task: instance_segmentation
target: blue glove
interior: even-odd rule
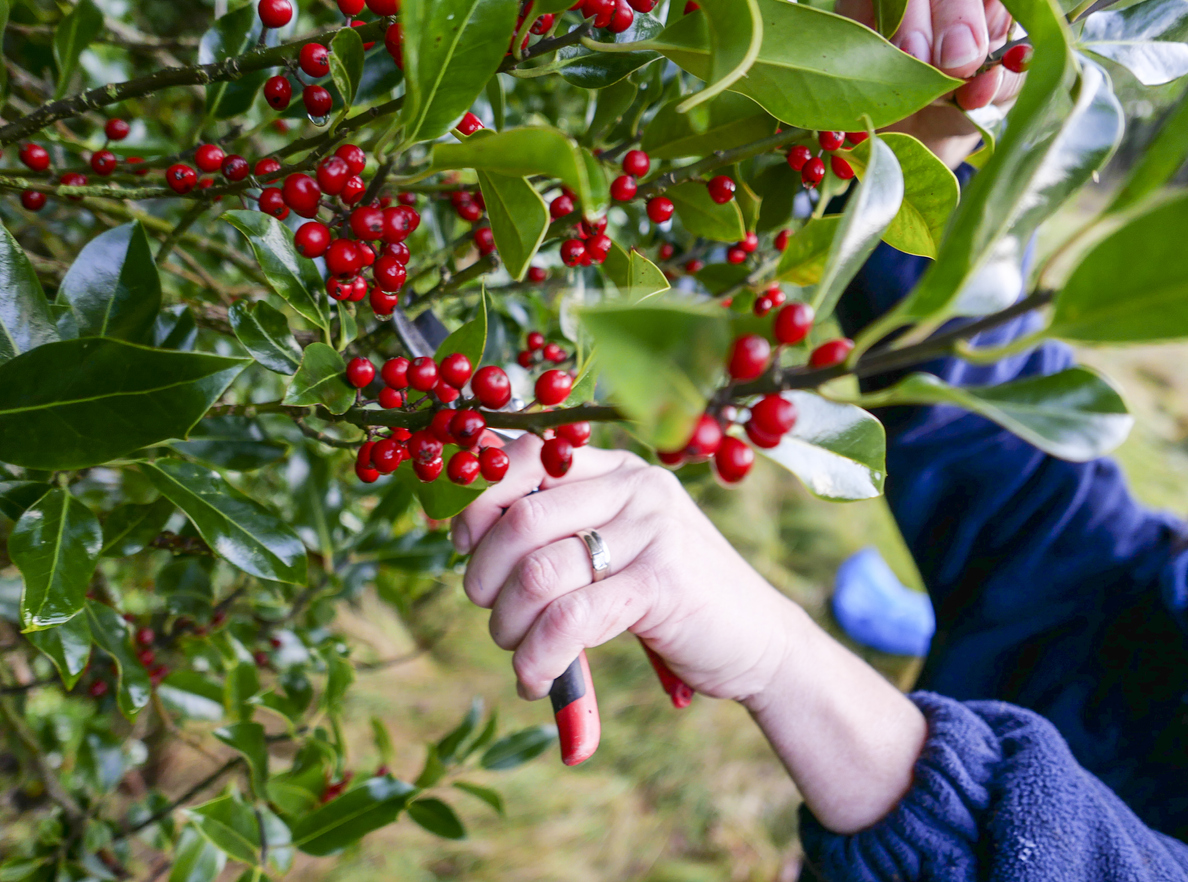
[[[868,547],[848,558],[838,569],[832,603],[833,613],[841,627],[853,640],[882,652],[900,655],[925,656],[936,627],[935,615],[928,595],[902,586],[876,548]]]

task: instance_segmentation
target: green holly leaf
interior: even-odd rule
[[[104,30],[104,15],[92,0],[79,0],[78,4],[71,9],[56,27],[53,37],[53,54],[58,70],[58,77],[54,95],[55,100],[63,97],[69,87],[71,78],[77,67],[81,52]]]
[[[285,394],[284,403],[291,405],[323,405],[332,413],[338,414],[345,413],[356,401],[356,391],[345,378],[346,362],[338,352],[324,343],[314,343],[305,348],[300,366]]]
[[[102,530],[98,520],[89,508],[63,488],[54,488],[21,515],[9,537],[8,554],[21,573],[24,583],[21,601],[21,621],[24,629],[35,630],[62,624],[83,610],[86,592],[102,547]]]
[[[667,279],[659,268],[634,248],[628,253],[618,243],[614,243],[603,264],[603,272],[615,285],[622,295],[635,302],[668,290],[670,286]]]
[[[464,839],[466,835],[465,829],[453,811],[446,803],[434,798],[423,798],[410,803],[408,807],[409,816],[421,827],[441,837],[454,840]]]
[[[517,281],[522,280],[532,259],[543,241],[550,222],[548,209],[542,197],[527,179],[479,171],[478,178],[498,253],[509,274]]]
[[[242,754],[248,764],[253,791],[258,798],[264,798],[266,794],[266,786],[268,779],[268,749],[263,725],[248,721],[235,723],[215,730],[213,736]]]
[[[699,12],[707,21],[710,52],[710,67],[706,87],[683,100],[677,109],[684,114],[720,94],[743,78],[758,57],[763,39],[763,22],[758,3],[753,0],[699,0]]]
[[[274,46],[279,44],[279,31],[270,29],[265,33],[255,5],[250,3],[232,10],[215,21],[214,25],[203,34],[199,45],[198,64],[208,64],[239,56],[251,51],[258,43],[263,32],[266,46]],[[268,69],[246,73],[236,81],[211,83],[206,86],[206,114],[210,119],[225,120],[244,114],[250,109],[270,73]]]
[[[542,725],[523,730],[504,737],[493,744],[484,752],[480,759],[481,768],[491,770],[506,770],[517,767],[540,755],[556,741],[557,735],[556,726]]]
[[[705,105],[708,116],[704,128],[695,128],[692,117],[677,110],[682,98],[675,98],[664,104],[644,130],[641,147],[654,160],[707,156],[715,151],[732,149],[774,134],[778,122],[753,100],[736,92],[725,92],[712,99]]]
[[[907,5],[907,0],[874,0],[873,6],[877,31],[883,36],[889,39],[893,36],[902,21]]]
[[[330,75],[343,100],[341,115],[345,115],[354,103],[363,76],[364,64],[364,49],[362,40],[354,28],[341,28],[331,41],[329,48],[329,57]]]
[[[119,338],[130,342],[148,344],[153,341],[154,326],[161,307],[161,288],[159,275],[145,232],[139,221],[109,230],[92,239],[81,251],[62,281],[58,294],[70,307],[79,335]]]
[[[1188,5],[1181,0],[1146,0],[1119,10],[1103,10],[1086,17],[1076,47],[1126,67],[1143,85],[1152,86],[1168,83],[1188,73]]]
[[[746,232],[741,211],[735,199],[723,204],[716,203],[709,195],[707,185],[701,181],[688,181],[666,189],[665,194],[673,202],[677,217],[688,232],[695,236],[726,242],[734,242],[742,239]]]
[[[1159,131],[1130,168],[1123,184],[1116,193],[1107,210],[1106,214],[1115,214],[1133,206],[1168,183],[1188,158],[1188,91],[1164,121]]]
[[[123,715],[132,720],[149,702],[151,694],[151,685],[147,672],[131,649],[130,626],[112,607],[93,601],[86,601],[85,607],[87,623],[95,643],[110,656],[118,674],[117,703]]]
[[[163,496],[152,503],[143,505],[128,503],[116,507],[103,521],[103,542],[101,557],[127,557],[142,551],[163,529],[175,510],[175,506]]]
[[[175,850],[173,864],[168,882],[214,882],[225,866],[226,855],[208,839],[204,837],[191,826],[186,826],[182,831]]]
[[[284,315],[265,301],[248,302],[240,299],[229,309],[229,319],[236,336],[256,361],[270,370],[289,377],[297,371],[302,355],[302,351],[291,331]]]
[[[634,71],[661,57],[659,52],[647,50],[612,52],[600,52],[591,50],[579,44],[558,49],[556,67],[562,78],[573,85],[590,89],[604,89],[621,82]],[[619,34],[609,35],[613,44],[629,44],[648,40],[660,34],[664,25],[651,14],[636,12],[631,27]]]
[[[329,320],[323,305],[323,282],[314,262],[299,255],[293,243],[293,232],[276,218],[258,211],[230,210],[221,215],[247,238],[266,278],[273,290],[302,316],[323,329],[329,329]]]
[[[328,803],[297,819],[292,826],[293,844],[303,852],[316,856],[325,856],[341,850],[371,832],[392,823],[406,807],[418,789],[408,784],[386,776],[372,778]]]
[[[244,472],[257,470],[286,456],[290,449],[287,444],[269,439],[257,421],[241,416],[219,416],[202,419],[192,430],[188,440],[170,442],[170,448],[187,457],[218,468]]]
[[[50,312],[49,305],[38,277],[24,252],[4,226],[0,223],[0,289],[6,293],[0,300],[0,364],[38,346],[59,340],[59,335]]]
[[[841,215],[828,215],[818,218],[811,219],[805,226],[790,237],[777,265],[776,278],[802,286],[814,285],[819,282],[841,219]]]
[[[72,689],[85,670],[91,654],[92,638],[86,615],[76,615],[62,624],[41,630],[28,632],[24,636],[39,650],[50,658],[58,672],[64,686],[68,690]]]

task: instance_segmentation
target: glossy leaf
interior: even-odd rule
[[[0,364],[38,346],[59,340],[59,336],[40,282],[27,256],[4,226],[0,224],[0,290],[5,293],[0,299]]]
[[[193,314],[187,305],[179,304],[172,307],[166,307],[159,312],[154,325],[152,345],[157,348],[172,349],[180,351],[192,351],[197,338],[198,330]]]
[[[1106,213],[1116,213],[1129,208],[1167,183],[1188,159],[1188,93],[1185,93],[1174,108],[1167,116],[1154,139],[1146,148],[1131,167],[1122,186],[1118,190]]]
[[[163,460],[153,464],[143,463],[141,468],[152,484],[187,515],[207,543],[216,553],[241,570],[264,579],[295,584],[304,584],[306,577],[306,552],[299,538],[279,517],[232,487],[222,478],[206,469],[190,464]]]
[[[1106,455],[1124,441],[1134,423],[1119,394],[1105,378],[1087,367],[1074,367],[1055,374],[1035,377],[991,387],[953,387],[931,374],[915,373],[888,389],[865,398],[864,403],[876,406],[892,404],[951,404],[984,416],[1052,456],[1073,461],[1088,461]]]
[[[363,42],[354,28],[341,28],[331,41],[329,59],[330,75],[344,101],[343,112],[354,104],[363,75],[364,63],[364,53]]]
[[[447,336],[437,349],[434,358],[440,363],[448,354],[461,353],[467,357],[476,370],[480,364],[487,342],[488,326],[487,299],[485,289],[480,296],[475,317]]]
[[[394,821],[418,790],[407,783],[385,776],[372,778],[341,796],[298,819],[292,826],[293,844],[303,852],[316,856],[324,856],[340,850],[357,841],[365,835]]]
[[[621,81],[636,70],[661,57],[658,52],[644,49],[628,52],[597,52],[576,44],[558,49],[556,67],[563,78],[573,85],[590,89],[604,89]],[[663,24],[654,16],[648,13],[636,12],[631,27],[618,34],[605,33],[607,39],[616,44],[637,43],[657,36],[663,31]]]
[[[502,80],[497,74],[488,80],[485,90],[488,102],[492,109],[494,128],[497,131],[504,129],[506,117],[506,92]]]
[[[709,155],[716,150],[727,150],[747,144],[773,134],[778,124],[776,120],[751,99],[735,92],[724,92],[707,103],[708,119],[704,128],[695,128],[689,115],[678,112],[677,108],[682,99],[673,99],[662,107],[644,130],[641,147],[655,160]]]
[[[212,560],[190,557],[179,557],[169,562],[158,571],[156,578],[157,591],[163,598],[169,612],[176,615],[209,616],[214,597],[210,573]]]
[[[323,343],[312,343],[305,349],[300,366],[285,394],[284,403],[291,405],[323,405],[332,413],[339,414],[344,413],[355,403],[356,391],[345,378],[346,363],[343,358],[334,348]]]
[[[889,40],[894,34],[902,21],[907,5],[907,0],[873,0],[873,7],[877,31]]]
[[[1057,295],[1049,335],[1078,342],[1121,343],[1165,341],[1188,337],[1188,271],[1183,260],[1182,237],[1188,234],[1188,196],[1182,195],[1146,210],[1097,244],[1082,260]]]
[[[77,67],[81,52],[104,30],[104,15],[92,0],[80,0],[77,4],[68,12],[55,29],[53,37],[53,53],[58,71],[58,77],[54,95],[55,99],[60,99],[66,94],[71,78]]]
[[[240,753],[247,760],[253,790],[260,799],[265,796],[268,777],[268,749],[263,725],[255,722],[239,722],[215,730],[213,734],[218,739]]]
[[[517,767],[540,755],[554,743],[557,737],[557,730],[555,726],[544,725],[530,728],[509,735],[497,741],[481,755],[480,764],[485,770],[505,770]]]
[[[161,288],[159,275],[144,228],[137,222],[111,229],[92,239],[81,251],[62,281],[58,295],[68,303],[80,336],[114,337],[136,343],[151,344],[156,319],[161,307]]]
[[[582,152],[577,143],[556,129],[540,126],[524,126],[493,134],[483,138],[469,138],[458,144],[439,143],[433,146],[431,164],[434,169],[472,168],[476,170],[516,177],[544,175],[558,179],[573,190],[588,213],[597,213],[605,203],[605,199],[595,201],[595,192],[599,187],[598,181],[592,184]],[[602,181],[601,189],[605,189],[605,174]]]
[[[834,402],[810,392],[788,392],[784,395],[796,403],[798,418],[793,429],[776,448],[758,450],[795,474],[815,496],[832,501],[849,501],[876,497],[882,494],[885,476],[885,435],[882,424],[866,411],[853,405]]]
[[[168,710],[184,719],[217,722],[224,718],[223,693],[221,686],[200,673],[190,670],[178,670],[171,673],[157,688],[157,693]]]
[[[754,0],[699,0],[699,13],[707,19],[710,50],[710,67],[705,88],[684,99],[678,107],[679,111],[685,113],[720,94],[744,77],[758,56],[763,38],[763,23],[758,3]]]
[[[265,32],[254,4],[246,4],[230,11],[216,20],[213,26],[203,34],[199,45],[198,64],[209,64],[247,53],[258,44],[261,34],[265,34],[265,45],[273,46],[279,43],[279,32],[271,29]],[[271,72],[267,70],[249,72],[236,81],[211,83],[206,86],[206,113],[209,118],[219,120],[230,119],[246,112],[250,109],[263,84]]]
[[[97,518],[84,504],[63,488],[55,488],[26,510],[14,527],[8,541],[8,554],[21,573],[24,583],[21,604],[22,628],[35,630],[65,623],[83,609],[87,589],[102,547],[102,530]]]
[[[758,0],[763,38],[758,56],[743,78],[732,85],[732,90],[752,98],[778,119],[795,126],[816,130],[854,131],[865,128],[864,114],[876,128],[897,122],[961,84],[895,48],[878,34],[851,20],[807,5],[778,0]],[[705,16],[685,15],[647,45],[658,50],[689,73],[705,80],[711,76],[712,56],[709,30]]]
[[[14,521],[18,520],[26,510],[40,499],[51,489],[51,485],[42,482],[32,481],[2,481],[0,485],[0,513]]]
[[[59,625],[42,630],[27,632],[25,638],[52,661],[66,689],[72,689],[86,668],[91,655],[92,642],[90,629],[85,615],[76,615],[67,621]]]
[[[663,450],[682,447],[694,422],[704,411],[709,394],[716,388],[731,339],[731,330],[720,306],[696,306],[679,303],[659,303],[640,306],[604,305],[581,310],[580,321],[598,349],[603,378],[611,389],[613,400],[636,425],[636,430],[649,442]]]
[[[1078,48],[1108,59],[1125,67],[1144,85],[1151,86],[1167,83],[1188,73],[1188,3],[1183,0],[1146,0],[1119,10],[1102,10],[1087,17],[1077,42]]]
[[[594,112],[583,143],[595,143],[606,131],[620,122],[632,106],[639,92],[639,86],[629,78],[624,78],[618,82],[601,90],[598,94]]]
[[[229,319],[236,336],[256,361],[270,370],[285,375],[293,375],[297,370],[303,353],[291,331],[284,315],[265,301],[248,302],[240,299],[229,309]]]
[[[466,782],[455,782],[453,786],[481,800],[502,816],[505,812],[502,796],[493,789]]]
[[[948,218],[958,203],[960,192],[956,177],[950,169],[917,139],[907,134],[887,133],[879,136],[894,154],[902,172],[904,193],[900,209],[883,234],[883,240],[901,252],[936,258]],[[857,146],[846,158],[860,180],[866,176],[872,140],[868,139]]]
[[[777,265],[776,278],[803,286],[814,285],[818,283],[841,221],[841,215],[830,215],[812,219],[791,237]]]
[[[635,302],[668,290],[670,286],[662,271],[642,254],[634,248],[628,253],[616,242],[608,253],[603,265],[603,271],[619,290],[620,294]]]
[[[450,732],[439,741],[436,746],[437,756],[445,763],[449,763],[455,760],[461,746],[474,732],[482,719],[484,704],[481,698],[475,696],[467,713],[457,727]]]
[[[418,825],[440,837],[455,840],[464,839],[466,835],[464,827],[451,808],[445,803],[435,798],[424,798],[413,801],[408,807],[408,814]]]
[[[537,190],[523,177],[514,177],[479,171],[478,178],[498,253],[508,273],[517,281],[522,280],[532,259],[543,241],[550,222],[548,208]]]
[[[43,345],[0,366],[0,461],[37,469],[77,469],[97,465],[171,438],[183,438],[249,362],[201,353],[186,353],[151,349],[107,338],[84,338]]]
[[[404,0],[401,6],[406,94],[402,117],[405,142],[432,140],[446,133],[482,92],[502,61],[513,33],[518,6],[516,0]]]
[[[225,866],[226,856],[207,839],[199,834],[193,827],[187,826],[182,831],[174,856],[169,882],[214,882]]]
[[[321,328],[328,328],[329,321],[324,308],[323,281],[313,261],[300,256],[295,249],[292,230],[275,218],[260,211],[228,210],[221,216],[247,237],[263,272],[273,290],[302,316]]]
[[[819,320],[831,314],[846,286],[863,265],[899,212],[904,196],[904,177],[895,155],[879,135],[871,135],[866,142],[871,145],[862,181],[850,196],[836,231],[811,303]]]
[[[710,198],[706,184],[697,180],[686,182],[667,189],[664,194],[673,202],[677,216],[687,231],[693,235],[724,242],[734,242],[743,238],[745,231],[741,212],[736,201],[732,200],[724,204],[718,204]]]
[[[142,505],[127,503],[117,507],[103,521],[103,541],[101,555],[107,557],[126,557],[142,551],[164,528],[176,508],[167,498],[159,498],[153,503]]]
[[[257,421],[241,416],[219,416],[202,419],[190,433],[189,440],[171,442],[169,447],[185,456],[215,467],[237,471],[252,471],[279,460],[289,452],[288,445],[268,438]]]
[[[427,516],[437,520],[445,520],[458,514],[482,493],[482,488],[473,485],[465,487],[446,480],[439,480],[428,483],[421,482],[409,468],[405,467],[397,471],[395,479],[411,487]]]
[[[185,810],[185,814],[202,836],[231,859],[253,866],[259,866],[261,847],[259,825],[255,812],[235,794],[229,794]]]
[[[793,212],[795,197],[802,190],[800,173],[793,171],[785,161],[779,161],[768,166],[751,179],[750,186],[763,196],[756,231],[760,233],[769,232],[789,225]]]
[[[149,676],[131,648],[130,626],[113,608],[94,601],[85,601],[86,620],[95,643],[110,656],[118,673],[117,702],[122,714],[130,720],[149,703],[151,691]]]

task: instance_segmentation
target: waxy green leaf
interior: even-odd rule
[[[660,269],[642,254],[634,248],[628,253],[616,242],[609,251],[603,264],[603,271],[619,290],[620,294],[635,302],[670,289],[669,282]]]
[[[1152,142],[1148,145],[1128,172],[1123,185],[1119,188],[1107,209],[1107,214],[1115,214],[1131,207],[1166,184],[1184,164],[1188,156],[1188,93],[1185,93],[1166,118]]]
[[[230,210],[221,215],[246,236],[265,276],[273,290],[302,316],[322,328],[329,328],[329,319],[324,307],[323,282],[314,262],[299,255],[294,245],[292,231],[276,218],[258,211]]]
[[[270,29],[265,33],[255,4],[249,3],[234,9],[217,19],[212,27],[203,34],[199,45],[198,64],[207,64],[242,55],[255,48],[264,33],[266,47],[279,44],[279,31]],[[209,119],[226,120],[248,112],[271,72],[266,69],[247,73],[237,80],[211,83],[206,86],[206,112]]]
[[[270,370],[285,375],[292,375],[297,371],[302,355],[302,351],[291,331],[284,315],[265,301],[248,302],[240,299],[229,309],[229,319],[236,336],[256,361]]]
[[[53,39],[53,54],[58,70],[58,76],[54,96],[56,100],[62,98],[69,87],[71,78],[77,68],[80,55],[104,28],[104,15],[92,0],[80,0],[60,22],[54,32]]]
[[[168,499],[162,497],[152,503],[143,505],[129,503],[116,507],[103,521],[103,543],[101,555],[107,557],[126,557],[137,553],[142,550],[162,531],[176,508]]]
[[[498,253],[510,275],[517,281],[522,280],[533,258],[543,241],[550,222],[548,209],[542,197],[526,178],[479,171],[478,178]]]
[[[229,794],[185,810],[185,814],[199,833],[209,842],[232,859],[251,866],[258,866],[261,852],[259,825],[254,811],[239,798],[238,794]]]
[[[34,646],[50,658],[58,672],[64,686],[67,690],[72,689],[85,670],[91,655],[92,641],[90,629],[85,615],[76,615],[62,624],[41,630],[29,632],[24,635]]]
[[[1146,0],[1119,10],[1102,10],[1087,17],[1077,41],[1078,48],[1110,60],[1126,68],[1144,85],[1150,86],[1168,83],[1188,73],[1188,3],[1183,0]]]
[[[0,364],[38,346],[59,340],[59,334],[50,313],[49,305],[40,282],[28,258],[5,227],[0,223],[0,290],[5,293],[0,299]]]
[[[458,353],[465,355],[476,371],[480,365],[487,341],[488,329],[488,305],[485,289],[480,296],[475,315],[472,319],[447,336],[437,348],[434,357],[439,364],[448,355]]]
[[[345,375],[346,363],[341,355],[333,348],[323,343],[313,343],[305,349],[300,366],[285,394],[284,403],[291,405],[308,405],[321,404],[335,414],[345,413],[355,402],[357,392],[347,381]]]
[[[777,264],[776,278],[802,286],[818,284],[841,220],[841,215],[830,215],[812,219],[791,237]]]
[[[221,741],[236,750],[246,759],[250,772],[250,780],[254,791],[258,798],[265,798],[268,775],[268,750],[264,728],[259,722],[239,722],[215,730],[213,734]]]
[[[169,882],[214,882],[225,866],[226,855],[206,838],[201,835],[190,825],[182,830],[175,852]]]
[[[641,147],[654,160],[699,156],[707,156],[715,151],[732,149],[774,134],[778,122],[751,99],[735,92],[725,92],[711,99],[705,106],[708,116],[704,128],[695,127],[689,115],[680,112],[677,108],[682,99],[672,99],[661,108],[644,130]]]
[[[763,23],[758,3],[754,0],[699,0],[699,13],[707,19],[710,50],[710,69],[705,88],[682,100],[677,109],[684,114],[720,94],[744,77],[758,56],[763,38]]]
[[[440,837],[456,840],[466,838],[465,828],[451,808],[445,803],[435,798],[424,798],[413,801],[408,807],[408,814],[418,825]]]
[[[171,441],[169,447],[185,456],[215,467],[237,471],[252,471],[279,460],[289,452],[288,444],[268,439],[258,421],[241,416],[227,415],[203,419],[192,430],[187,441]]]
[[[149,675],[131,648],[130,626],[116,610],[104,604],[88,600],[85,607],[87,623],[95,643],[111,657],[118,674],[117,703],[124,717],[132,719],[148,704],[151,694]]]
[[[591,89],[604,89],[620,82],[634,71],[661,57],[659,52],[644,49],[627,52],[600,52],[591,50],[579,44],[560,48],[555,65],[563,79],[576,86]],[[651,39],[662,32],[663,24],[652,14],[636,12],[631,27],[621,33],[607,35],[611,42],[617,44],[635,43]]]
[[[82,250],[61,282],[58,296],[68,303],[80,336],[111,337],[144,344],[152,343],[154,327],[161,304],[161,288],[159,275],[145,231],[139,221],[111,229],[92,239]]]
[[[712,200],[705,182],[696,180],[682,183],[667,189],[664,194],[673,202],[676,214],[684,228],[693,235],[724,242],[734,242],[742,239],[746,232],[741,212],[735,199],[720,205]]]
[[[216,474],[193,464],[162,460],[155,463],[144,463],[140,467],[152,484],[186,514],[215,553],[243,571],[264,579],[294,584],[304,584],[306,577],[306,551],[299,538],[278,516],[238,491]]]
[[[0,366],[0,461],[37,469],[77,469],[98,465],[156,443],[185,436],[249,362],[206,354],[155,350],[107,338],[85,338],[46,344]]]
[[[363,42],[354,28],[341,28],[331,41],[329,48],[329,62],[331,78],[343,99],[343,106],[340,113],[344,115],[354,103],[363,76],[364,62],[364,51]]]
[[[0,485],[0,513],[14,521],[18,520],[28,508],[35,503],[51,489],[51,485],[37,481],[2,481]]]
[[[368,833],[388,825],[404,810],[410,800],[418,791],[413,786],[389,777],[374,777],[332,801],[301,817],[292,825],[293,844],[307,854],[322,856],[334,853],[357,841]]]
[[[876,28],[879,33],[889,39],[893,36],[902,21],[907,5],[908,0],[873,0],[873,6]]]
[[[8,542],[8,554],[22,574],[24,585],[21,602],[21,622],[24,629],[36,630],[64,623],[82,611],[88,586],[102,547],[102,529],[96,516],[80,501],[63,488],[54,488],[23,513],[14,527]]]
[[[554,726],[542,725],[523,730],[504,737],[494,743],[483,754],[480,759],[480,764],[485,770],[505,770],[517,767],[540,755],[556,741],[558,731]]]

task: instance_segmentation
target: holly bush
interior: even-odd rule
[[[373,720],[378,768],[351,768],[342,713],[357,668],[335,612],[372,590],[406,615],[438,574],[460,567],[442,523],[504,474],[503,440],[526,431],[543,436],[546,471],[562,476],[593,435],[731,484],[745,477],[757,450],[792,471],[814,495],[839,502],[880,495],[884,480],[884,429],[866,406],[945,403],[980,413],[1054,456],[1087,461],[1114,448],[1132,422],[1110,381],[1083,366],[991,388],[955,388],[913,367],[944,354],[987,363],[1053,338],[1096,345],[1188,338],[1188,277],[1180,251],[1188,198],[1164,189],[1188,151],[1188,104],[1176,109],[1111,201],[1048,248],[1041,262],[1025,260],[1036,231],[1093,180],[1121,141],[1126,117],[1110,79],[1120,71],[1141,94],[1188,73],[1188,3],[1007,0],[1017,29],[988,62],[1030,72],[1014,108],[966,114],[983,137],[967,187],[913,136],[879,131],[951,96],[957,82],[891,46],[904,0],[875,0],[877,32],[812,3],[750,0],[404,0],[205,3],[0,0],[4,41],[0,259],[0,650],[0,708],[14,799],[0,877],[9,880],[156,878],[213,880],[231,860],[252,880],[285,872],[297,853],[330,855],[404,816],[445,838],[465,835],[447,796],[502,805],[499,793],[465,779],[472,769],[509,769],[550,747],[549,726],[505,734],[479,704],[435,744],[415,782],[391,775],[392,740]],[[879,242],[933,260],[911,297],[852,341],[841,337],[831,316],[844,289]],[[183,794],[120,786],[178,737],[226,760]],[[1035,331],[1005,348],[975,347],[971,337],[1031,312]],[[897,382],[865,395],[853,380],[895,373]]]

